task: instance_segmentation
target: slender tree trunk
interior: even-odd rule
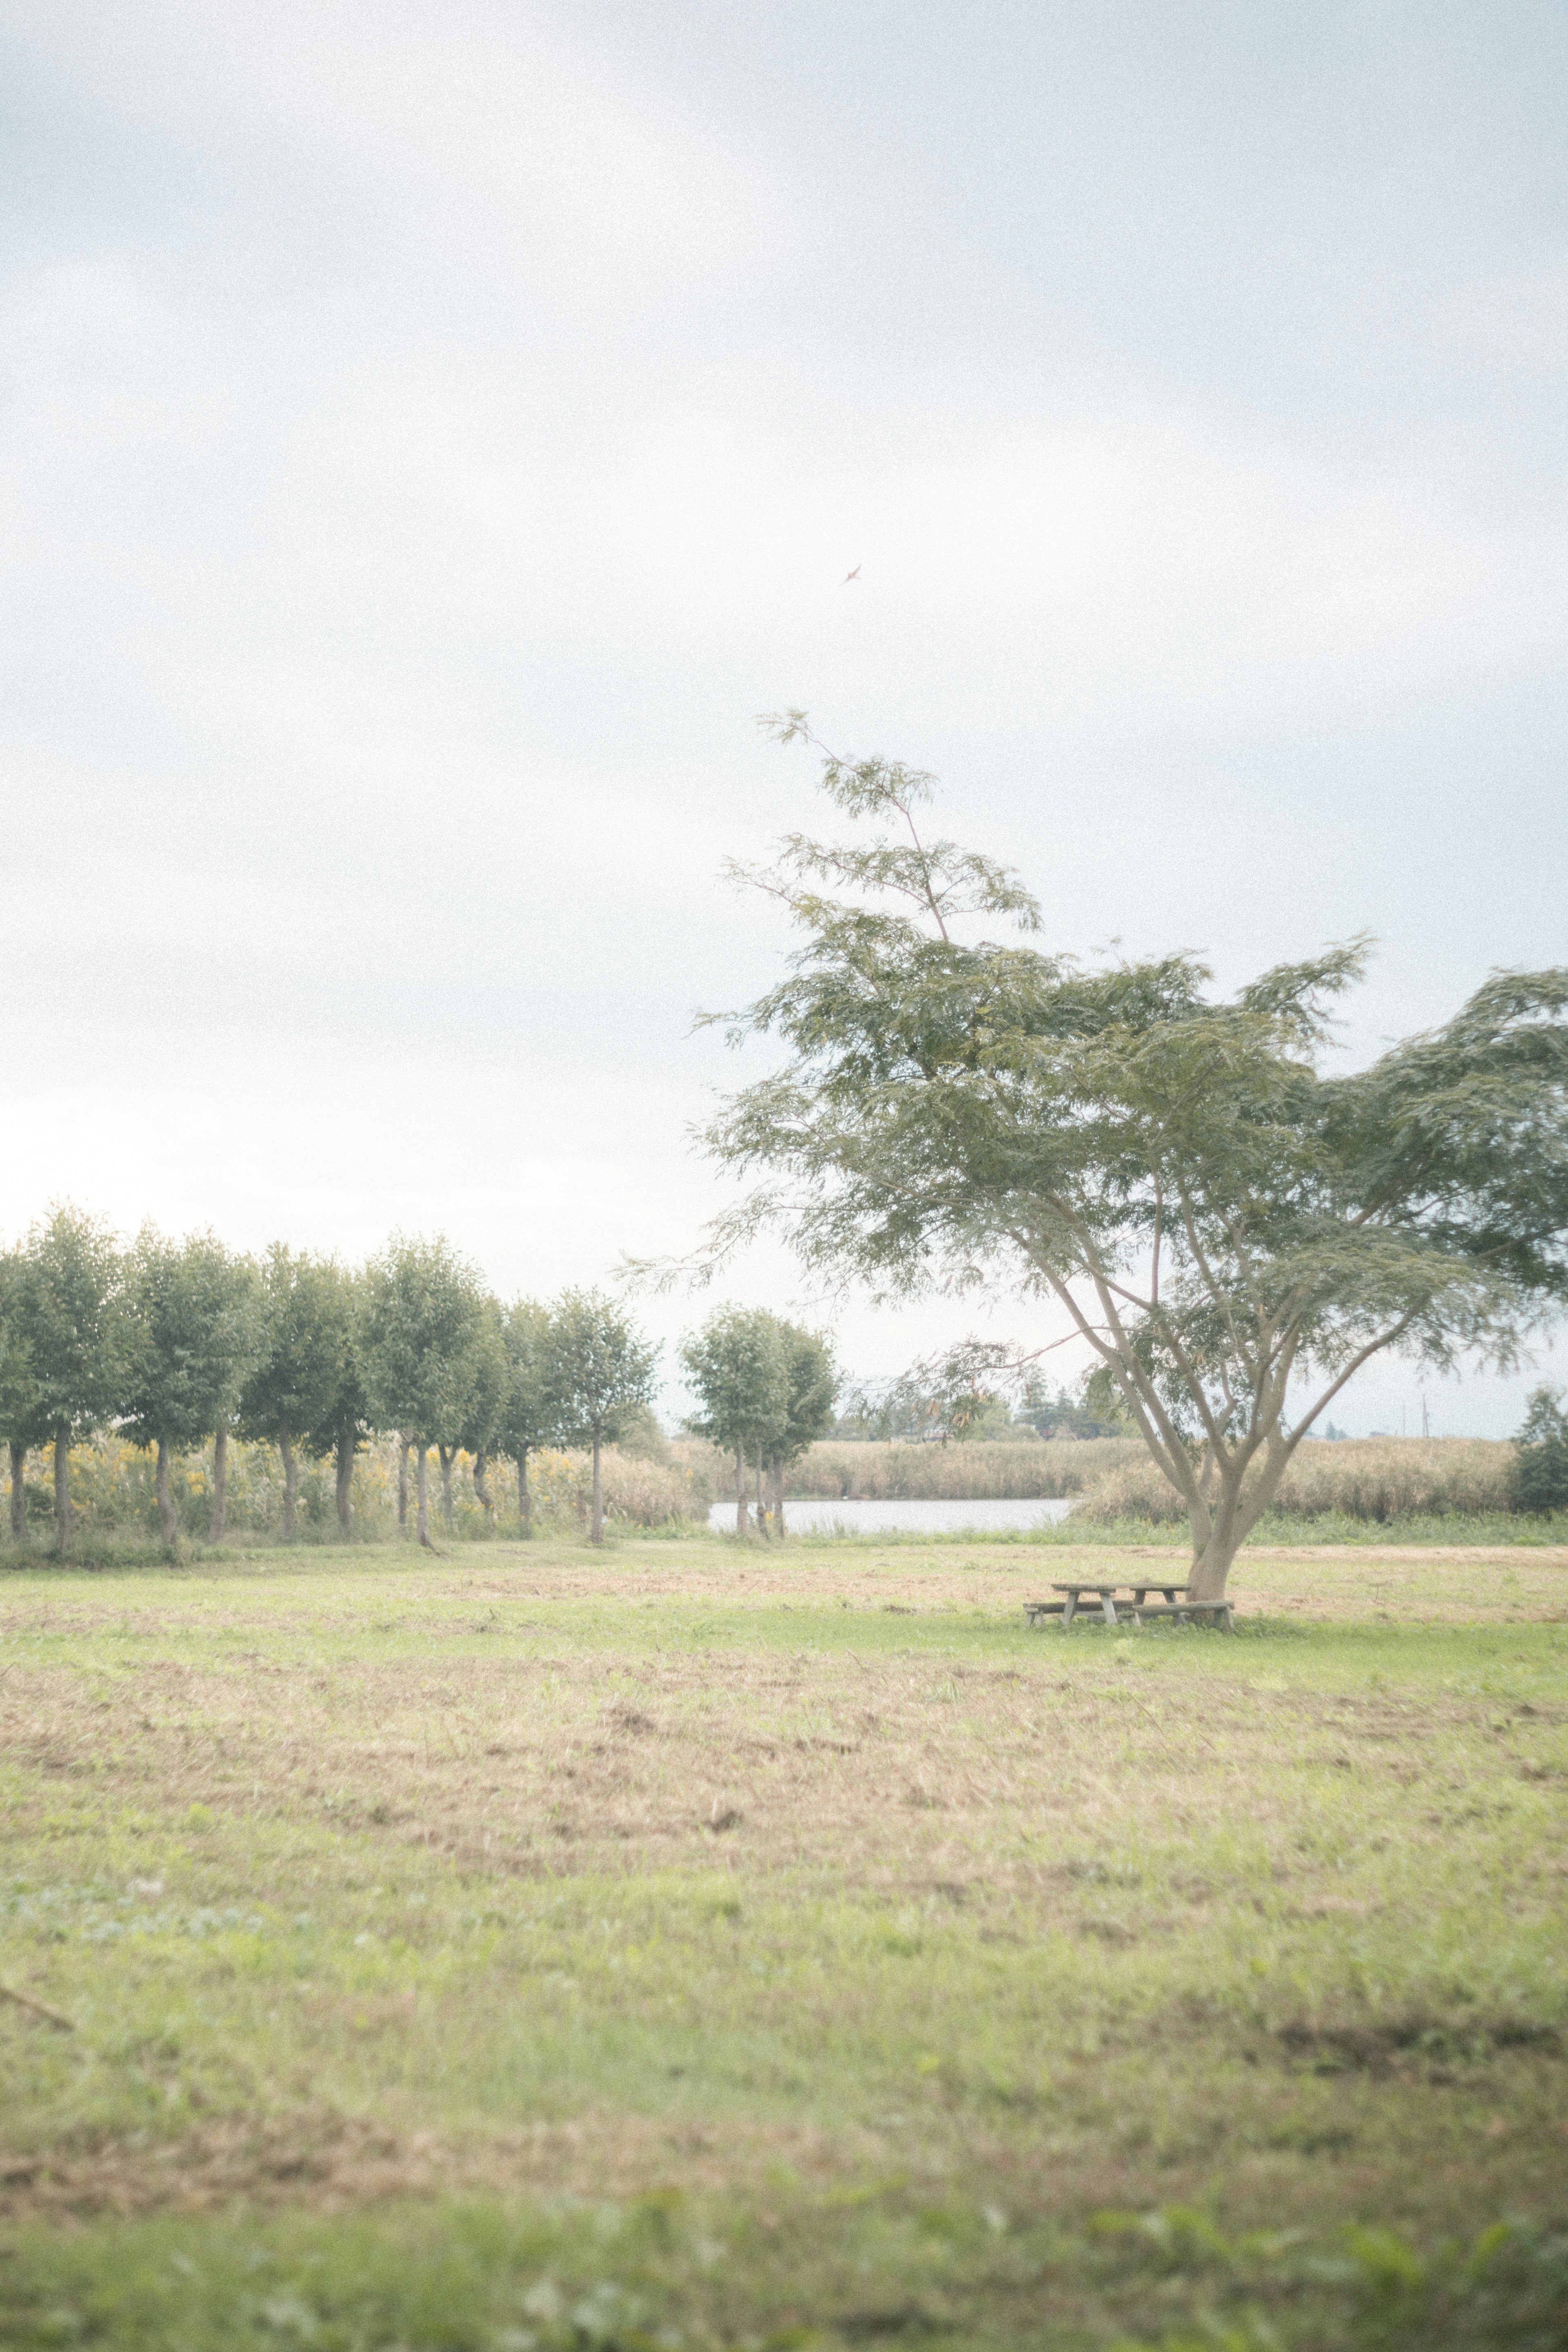
[[[784,1499],[784,1463],[782,1454],[774,1454],[771,1463],[771,1505],[773,1517],[773,1533],[782,1538],[785,1532]]]
[[[337,1516],[341,1533],[346,1541],[352,1537],[353,1523],[352,1487],[355,1454],[355,1432],[352,1423],[345,1422],[338,1432],[335,1460],[335,1494]]]
[[[283,1514],[283,1540],[290,1544],[295,1538],[297,1488],[297,1463],[290,1434],[285,1429],[279,1433],[279,1443],[284,1475]]]
[[[521,1533],[524,1538],[531,1538],[531,1502],[528,1481],[528,1456],[530,1448],[524,1447],[519,1449],[515,1456],[519,1486],[519,1517]]]
[[[410,1446],[412,1442],[411,1432],[399,1432],[399,1461],[397,1491],[398,1502],[398,1525],[400,1532],[406,1532],[408,1521],[408,1465]]]
[[[57,1424],[54,1435],[54,1470],[56,1542],[58,1556],[62,1560],[69,1557],[72,1514],[68,1479],[68,1430],[65,1423]]]
[[[21,1545],[26,1539],[26,1501],[25,1471],[26,1449],[22,1443],[12,1439],[10,1445],[10,1529],[13,1541]]]
[[[179,1531],[177,1515],[172,1499],[170,1481],[171,1449],[167,1439],[159,1437],[156,1449],[155,1488],[161,1531],[165,1543],[173,1545]]]
[[[418,1543],[425,1549],[435,1549],[430,1537],[429,1508],[428,1448],[421,1442],[415,1446],[416,1471],[416,1532]]]
[[[590,1538],[595,1545],[602,1544],[604,1538],[604,1513],[600,1437],[595,1435],[593,1443],[592,1456],[592,1507]]]
[[[736,1450],[737,1513],[736,1531],[739,1538],[744,1538],[748,1531],[746,1481],[746,1469],[743,1447],[738,1444]]]
[[[477,1448],[474,1458],[472,1475],[476,1496],[480,1502],[487,1522],[493,1525],[495,1517],[495,1509],[493,1495],[489,1483],[489,1455],[487,1446],[481,1445]]]
[[[209,1536],[214,1544],[223,1542],[226,1530],[226,1464],[228,1435],[226,1428],[219,1428],[215,1434],[212,1496]]]
[[[763,1497],[762,1446],[760,1441],[756,1448],[755,1466],[755,1489],[757,1523],[759,1533],[766,1538],[769,1533]]]
[[[454,1533],[455,1524],[452,1475],[458,1448],[440,1444],[437,1448],[441,1473],[443,1521],[445,1528],[449,1536]]]

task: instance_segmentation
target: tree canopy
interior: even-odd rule
[[[915,814],[930,780],[879,758],[852,762],[826,754],[822,783],[837,806],[884,829],[876,846],[850,849],[790,835],[773,866],[746,877],[782,899],[804,938],[784,979],[730,1022],[734,1034],[781,1041],[784,1065],[729,1098],[706,1137],[720,1160],[759,1180],[712,1237],[721,1252],[770,1224],[784,1231],[809,1266],[894,1296],[997,1283],[1055,1300],[1114,1382],[1130,1421],[1189,1511],[1196,1596],[1221,1594],[1235,1549],[1270,1500],[1300,1437],[1362,1364],[1390,1348],[1445,1368],[1468,1350],[1506,1366],[1568,1293],[1568,970],[1495,973],[1446,1026],[1393,1045],[1363,1070],[1326,1071],[1335,1003],[1363,974],[1368,946],[1359,940],[1270,971],[1227,998],[1194,954],[1088,967],[1069,957],[967,935],[978,917],[1038,930],[1038,908],[1018,879],[986,857],[920,837]],[[775,725],[783,740],[807,734],[799,713]]]
[[[591,1540],[603,1541],[602,1446],[616,1442],[635,1409],[651,1401],[658,1349],[643,1339],[626,1314],[598,1290],[568,1289],[563,1293],[551,1318],[545,1348],[544,1390],[561,1443],[588,1446],[592,1452],[592,1492]]]
[[[120,1401],[120,1418],[127,1434],[158,1448],[157,1497],[163,1535],[172,1539],[177,1528],[168,1484],[170,1449],[195,1445],[218,1431],[235,1412],[244,1383],[265,1343],[262,1297],[254,1265],[233,1255],[209,1232],[171,1241],[149,1225],[140,1235],[130,1264],[126,1292],[125,1379]]]

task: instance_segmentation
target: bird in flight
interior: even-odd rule
[[[862,567],[858,563],[846,577],[845,581],[840,584],[848,584],[858,577]]]

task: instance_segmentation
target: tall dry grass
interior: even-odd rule
[[[153,1454],[110,1432],[70,1449],[68,1471],[74,1517],[73,1545],[84,1559],[97,1547],[156,1542],[160,1537]],[[649,1528],[706,1518],[712,1492],[700,1466],[656,1461],[606,1447],[601,1461],[606,1512],[611,1523]],[[281,1464],[275,1445],[234,1440],[227,1450],[227,1537],[240,1545],[280,1539],[283,1501]],[[590,1454],[540,1449],[529,1458],[529,1488],[533,1517],[545,1528],[586,1526],[591,1489]],[[356,1456],[351,1493],[356,1538],[375,1543],[395,1538],[398,1444],[395,1436],[376,1436]],[[457,1457],[453,1477],[454,1534],[476,1538],[518,1520],[517,1476],[511,1461],[491,1459],[488,1478],[496,1517],[488,1516],[473,1484],[473,1457],[465,1452]],[[213,1522],[213,1465],[210,1447],[174,1455],[170,1486],[184,1536],[195,1544],[206,1540]],[[299,1473],[297,1538],[304,1542],[339,1540],[332,1465],[302,1457]],[[27,1526],[33,1541],[46,1543],[53,1529],[52,1460],[41,1452],[27,1454],[24,1473]],[[441,1482],[435,1454],[430,1461],[431,1506],[441,1524]],[[413,1511],[414,1466],[409,1465],[410,1517]]]
[[[1143,1451],[1138,1441],[1046,1441],[1028,1444],[979,1440],[948,1445],[827,1440],[814,1445],[788,1474],[785,1496],[802,1499],[1045,1499],[1081,1495],[1099,1475],[1117,1470]],[[707,1475],[717,1498],[734,1500],[734,1461],[701,1441],[680,1440],[671,1449],[678,1461]]]
[[[1509,1512],[1514,1506],[1515,1448],[1510,1441],[1376,1438],[1359,1441],[1303,1441],[1284,1479],[1273,1507],[1283,1515],[1305,1519],[1331,1516],[1381,1522],[1409,1517],[1480,1517]],[[1075,1522],[1103,1524],[1130,1519],[1185,1524],[1186,1507],[1141,1446],[1094,1481],[1074,1512]]]

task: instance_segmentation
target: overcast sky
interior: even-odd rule
[[[0,0],[4,567],[0,1226],[11,1235],[63,1193],[115,1217],[363,1254],[394,1227],[447,1231],[508,1292],[601,1278],[622,1253],[682,1252],[724,1194],[686,1139],[735,1066],[690,1017],[765,986],[785,944],[775,919],[721,883],[720,862],[816,817],[810,759],[760,741],[754,714],[796,703],[836,744],[897,754],[941,773],[944,827],[1018,866],[1043,898],[1049,945],[1208,950],[1223,982],[1363,929],[1381,943],[1349,1052],[1445,1018],[1492,967],[1562,961],[1567,948],[1568,11],[1544,5],[1047,5],[1047,0],[335,5],[333,0]],[[969,1307],[878,1315],[852,1300],[837,1312],[844,1354],[872,1373],[986,1318]],[[1519,1421],[1519,1382],[1434,1387],[1433,1426],[1503,1434]],[[1413,1373],[1370,1375],[1340,1418],[1355,1431],[1420,1421]],[[768,1258],[736,1277],[744,1296],[788,1303],[788,1270]],[[704,1309],[679,1300],[647,1311],[670,1335]],[[1002,1300],[989,1328],[1050,1336]]]

